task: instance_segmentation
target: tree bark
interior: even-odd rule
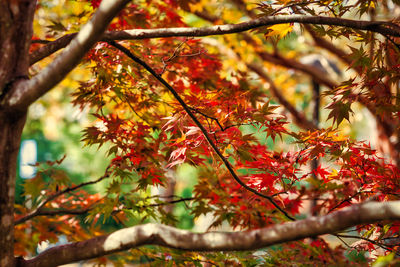
[[[0,266],[15,266],[13,253],[14,243],[14,202],[17,160],[21,135],[26,119],[26,109],[22,109],[17,112],[7,109],[4,105],[4,98],[19,82],[28,78],[30,40],[32,36],[32,23],[36,5],[36,1],[30,0],[17,0],[13,1],[0,1],[0,47],[1,51],[0,56],[0,162]]]
[[[276,244],[303,239],[329,233],[334,233],[356,225],[372,223],[384,220],[395,221],[400,220],[400,201],[391,201],[389,202],[369,202],[351,206],[324,216],[312,217],[302,220],[280,224],[254,230],[235,232],[215,232],[197,233],[157,224],[145,224],[119,230],[111,234],[97,237],[84,241],[54,247],[47,250],[30,260],[20,260],[20,267],[56,266],[60,265],[98,257],[146,245],[156,245],[183,250],[196,251],[239,251],[259,249]]]
[[[374,32],[393,37],[400,37],[400,28],[394,23],[386,21],[374,21],[352,20],[334,17],[309,16],[295,15],[289,15],[287,16],[266,16],[240,23],[234,24],[215,25],[210,27],[192,28],[188,27],[174,28],[135,29],[118,31],[110,31],[104,33],[100,40],[104,41],[135,40],[170,37],[202,37],[216,35],[223,35],[244,32],[262,27],[280,24],[289,23],[324,25],[339,26]],[[39,61],[49,56],[59,50],[67,46],[77,33],[74,33],[63,36],[56,40],[49,43],[33,52],[30,58],[30,64],[34,64]]]
[[[13,249],[14,245],[14,201],[16,176],[17,160],[19,149],[21,134],[25,123],[26,113],[11,114],[7,112],[0,112],[0,193],[0,266],[13,266],[12,261],[14,257]]]
[[[80,30],[74,38],[61,54],[57,57],[39,73],[31,79],[20,83],[17,87],[7,95],[4,101],[9,107],[20,110],[30,105],[53,88],[66,77],[68,73],[76,67],[84,56],[100,38],[113,18],[131,1],[129,0],[103,0],[93,16]],[[29,65],[29,55],[26,55],[24,59],[27,61],[27,65]]]
[[[29,64],[29,50],[32,34],[32,24],[36,3],[36,1],[24,0],[17,1],[0,1],[0,47],[1,51],[0,56],[0,60],[1,64],[0,69],[0,98],[5,95],[10,88],[13,81],[18,78],[27,77]]]
[[[81,59],[102,34],[111,21],[130,0],[109,0],[103,1],[93,17],[60,56],[51,64],[40,73],[31,79],[28,76],[29,64],[29,50],[33,33],[33,19],[36,7],[36,0],[13,0],[11,1],[0,1],[0,63],[0,189],[0,266],[15,266],[19,264],[14,259],[14,205],[17,161],[21,135],[26,120],[27,110],[30,104],[52,88],[59,82],[79,63]]]

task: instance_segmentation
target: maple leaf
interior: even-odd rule
[[[351,103],[347,102],[344,102],[340,100],[336,100],[330,104],[325,108],[327,109],[331,109],[331,110],[328,116],[328,119],[333,118],[333,123],[334,125],[336,121],[337,127],[345,118],[348,122],[349,120],[350,113],[354,113],[351,109]]]
[[[322,178],[324,182],[327,182],[328,181],[327,176],[330,175],[330,172],[327,171],[326,168],[322,168],[321,164],[320,166],[319,166],[315,169],[313,171],[314,174],[318,177],[318,176]]]
[[[166,168],[170,168],[178,164],[183,164],[186,158],[185,152],[186,154],[187,147],[181,147],[179,148],[178,148],[171,153],[170,158],[171,162],[166,166]]]
[[[287,24],[279,24],[271,26],[270,25],[267,29],[267,31],[264,35],[266,39],[270,38],[271,37],[278,37],[278,39],[282,39],[283,38],[293,30],[293,24],[289,23],[285,23]]]

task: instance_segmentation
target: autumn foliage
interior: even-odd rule
[[[378,34],[371,28],[364,30],[353,27],[322,25],[317,22],[309,24],[286,23],[228,35],[200,37],[168,37],[133,40],[101,40],[89,51],[80,66],[90,71],[90,79],[79,80],[79,88],[70,88],[73,106],[90,111],[92,123],[83,130],[82,145],[107,147],[110,160],[103,176],[88,178],[83,184],[74,184],[65,172],[58,168],[62,161],[39,163],[36,177],[23,183],[24,193],[29,204],[15,204],[15,255],[34,256],[37,244],[43,241],[54,243],[63,235],[71,242],[85,240],[108,231],[104,225],[111,224],[119,228],[150,221],[171,225],[179,223],[171,210],[164,208],[173,203],[184,202],[194,219],[202,215],[212,216],[211,230],[222,226],[239,231],[265,227],[305,218],[312,215],[322,216],[352,205],[372,200],[382,202],[400,199],[399,151],[399,70],[400,64],[398,36]],[[376,0],[340,1],[202,1],[132,1],[109,25],[108,31],[204,26],[241,22],[265,16],[295,15],[331,17],[390,22],[388,30],[398,26],[393,10],[400,10],[397,1]],[[378,256],[367,257],[376,253],[381,256],[398,254],[398,242],[399,222],[357,225],[350,233],[332,233],[331,237],[288,242],[254,255],[254,251],[225,253],[185,252],[166,248],[144,247],[120,254],[93,260],[99,264],[108,261],[164,264],[174,262],[172,266],[183,266],[207,264],[222,266],[264,264],[272,266],[298,264],[330,265],[364,264],[375,261]],[[101,0],[67,2],[67,18],[53,23],[46,31],[34,33],[31,54],[36,53],[64,35],[78,31],[80,25],[95,12]],[[183,164],[194,166],[199,176],[191,197],[177,196],[166,199],[150,193],[152,188],[168,187],[171,182],[167,172],[176,170]],[[92,193],[85,185],[107,181],[107,188],[102,192]],[[40,0],[37,9],[38,17],[44,12],[51,12],[50,1]],[[357,129],[357,114],[374,122],[366,129]],[[377,132],[378,140],[357,139],[357,132]],[[301,61],[309,54],[317,54],[323,67]],[[312,96],[312,81],[322,87],[317,96]],[[32,66],[32,76],[44,66],[39,62]],[[317,100],[320,105],[318,118],[312,116]],[[358,242],[342,240],[345,236],[361,237]],[[333,73],[327,68],[333,65],[339,70]]]

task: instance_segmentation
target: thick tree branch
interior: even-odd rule
[[[102,41],[121,40],[133,40],[166,37],[201,37],[213,35],[222,35],[243,32],[265,26],[269,26],[278,24],[291,23],[311,24],[324,25],[341,26],[361,30],[365,30],[379,33],[387,36],[400,37],[400,27],[392,22],[380,21],[370,21],[354,20],[332,17],[311,16],[297,15],[291,15],[289,16],[268,16],[259,18],[236,24],[217,25],[208,27],[194,28],[170,28],[148,29],[137,29],[121,31],[106,32],[101,39]],[[70,34],[62,37],[48,44],[32,53],[30,62],[33,64],[39,60],[46,57],[67,45],[74,36],[74,34]]]
[[[64,79],[71,70],[76,67],[87,52],[99,39],[111,21],[118,13],[131,0],[103,0],[93,17],[82,28],[76,36],[62,53],[50,64],[37,75],[30,80],[19,82],[7,96],[5,100],[6,105],[12,108],[21,110],[25,109],[32,103]]]
[[[32,65],[41,60],[54,53],[60,49],[66,47],[77,34],[75,33],[71,33],[73,34],[68,34],[61,37],[54,41],[47,42],[46,45],[43,46],[37,49],[30,54],[30,60],[29,58],[30,65]],[[42,40],[44,44],[46,40]]]
[[[285,242],[299,240],[309,237],[315,237],[319,235],[337,232],[356,225],[373,223],[384,220],[400,220],[400,201],[393,201],[389,202],[369,202],[349,207],[324,216],[314,217],[307,219],[259,229],[241,232],[217,232],[197,233],[157,224],[149,224],[136,226],[119,230],[109,235],[96,237],[90,240],[58,246],[47,250],[31,260],[21,261],[21,266],[33,267],[40,266],[55,266],[93,258],[149,244],[185,250],[200,251],[236,251],[258,249]]]
[[[293,59],[286,58],[276,53],[272,54],[264,51],[261,49],[256,49],[256,53],[262,60],[302,72],[310,76],[314,80],[319,83],[333,89],[339,85],[338,83],[327,76],[327,74],[312,66],[304,64]],[[301,121],[305,116],[297,111],[289,105],[284,105],[288,103],[288,102],[279,92],[275,86],[271,83],[271,91],[282,105],[291,113],[294,118],[296,123]],[[384,127],[391,125],[376,116],[375,108],[368,99],[361,95],[352,95],[356,100],[362,104],[376,117],[378,124],[383,125],[384,129],[391,129],[388,127]],[[336,49],[333,45],[329,45],[327,41],[319,37],[320,38],[319,42],[324,44],[326,49],[340,57],[348,58],[343,51]],[[259,46],[258,44],[251,35],[247,33],[243,33],[242,35],[245,41],[255,47]],[[205,12],[203,10],[202,14],[194,13],[197,15],[206,20],[213,23],[218,20],[214,19],[209,20],[210,16]],[[257,73],[261,77],[268,80],[261,72],[256,69],[254,65],[250,66],[246,64],[248,68]],[[311,123],[306,123],[300,127],[307,127],[305,128],[313,127]],[[305,25],[306,29],[312,31],[309,25]],[[317,42],[318,37],[313,35],[314,40]],[[359,68],[354,70],[359,72]]]
[[[291,216],[276,203],[272,197],[261,193],[244,183],[238,176],[229,162],[218,148],[204,127],[196,117],[193,113],[190,108],[179,95],[174,88],[170,86],[168,82],[167,82],[148,65],[143,61],[139,58],[135,56],[132,52],[123,46],[113,41],[108,42],[118,49],[130,58],[135,62],[139,64],[147,70],[151,74],[172,93],[175,98],[180,104],[189,116],[201,131],[208,142],[214,151],[222,161],[232,176],[242,187],[258,196],[266,199],[278,210],[287,218],[291,220],[296,220]]]

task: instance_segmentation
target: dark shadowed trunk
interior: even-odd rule
[[[0,191],[0,249],[0,266],[12,266],[11,261],[13,258],[13,252],[14,238],[13,231],[14,227],[13,212],[15,187],[15,183],[17,158],[19,149],[20,139],[26,116],[22,113],[18,114],[9,114],[2,112],[4,113],[0,113]]]
[[[26,110],[10,110],[4,100],[6,95],[11,92],[17,83],[22,80],[28,79],[29,57],[29,48],[32,35],[32,24],[36,1],[29,0],[0,1],[0,70],[0,266],[13,266],[14,229],[13,208],[14,204],[15,184],[17,161],[21,134],[25,123],[26,115]]]

